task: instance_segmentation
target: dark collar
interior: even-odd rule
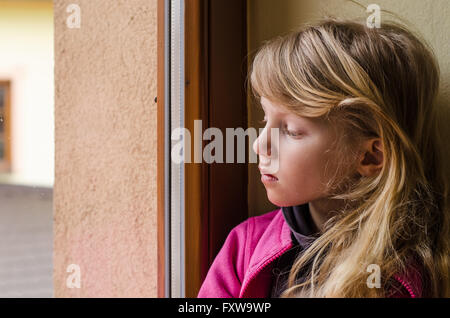
[[[294,244],[298,244],[304,247],[312,243],[319,235],[318,231],[317,231],[311,216],[308,203],[300,205],[287,207],[282,207],[282,212],[285,220],[291,230],[292,234],[296,241]]]

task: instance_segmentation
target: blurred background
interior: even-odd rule
[[[43,0],[0,0],[0,239],[0,297],[53,297],[52,278],[52,213],[54,173],[54,142],[53,27],[53,1]]]

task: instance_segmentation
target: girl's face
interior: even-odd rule
[[[307,203],[326,196],[326,185],[328,177],[325,173],[327,163],[330,159],[329,165],[333,163],[331,150],[334,139],[330,129],[324,123],[317,119],[303,117],[287,111],[262,96],[261,102],[265,115],[266,126],[253,144],[253,149],[259,157],[259,168],[262,174],[262,181],[266,188],[268,199],[277,206],[292,206]],[[271,128],[279,128],[279,135],[278,142],[271,137]],[[263,176],[264,172],[273,175],[276,179],[269,180]],[[332,167],[328,166],[328,171],[332,172]]]

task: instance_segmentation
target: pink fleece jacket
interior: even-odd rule
[[[271,271],[274,261],[293,246],[289,227],[284,219],[281,208],[262,215],[250,218],[233,228],[210,268],[198,294],[197,298],[266,298],[270,297],[273,277]],[[386,293],[387,297],[422,297],[422,282],[420,272],[412,267],[406,274],[394,276],[403,287],[397,290]]]

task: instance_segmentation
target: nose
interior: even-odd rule
[[[262,156],[270,157],[271,153],[271,148],[269,134],[267,133],[267,129],[265,128],[254,142],[253,145],[253,149],[257,155]]]

